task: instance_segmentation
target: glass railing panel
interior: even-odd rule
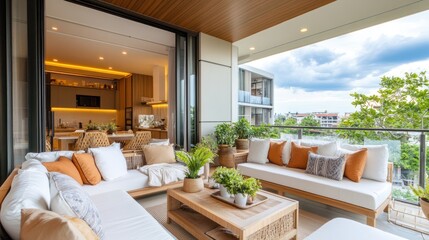
[[[262,98],[259,96],[250,96],[250,103],[253,104],[262,104]]]
[[[264,97],[262,100],[264,102],[261,104],[266,105],[271,105],[271,98]]]

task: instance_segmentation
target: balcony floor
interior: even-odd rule
[[[362,223],[366,223],[366,218],[360,215],[355,214],[339,209],[315,202],[306,199],[302,199],[290,196],[287,196],[298,200],[300,208],[299,216],[298,239],[302,239],[309,235],[325,223],[334,218],[341,217],[351,219]],[[377,228],[408,239],[415,240],[429,240],[429,235],[424,234],[387,222],[387,213],[384,213],[377,218]],[[165,224],[166,220],[166,194],[163,193],[136,200],[160,222]],[[177,225],[165,227],[179,239],[194,239],[184,230]]]

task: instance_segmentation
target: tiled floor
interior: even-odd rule
[[[354,214],[346,211],[315,202],[305,199],[298,199],[294,197],[293,198],[299,200],[300,210],[300,214],[298,239],[302,239],[310,234],[331,219],[338,217],[342,217],[354,220],[362,223],[366,223],[366,218],[361,215]],[[377,228],[408,239],[415,240],[429,240],[429,236],[403,227],[398,226],[387,221],[387,213],[383,213],[377,220]],[[162,204],[166,204],[166,194],[164,193],[137,200],[143,207],[148,208]]]

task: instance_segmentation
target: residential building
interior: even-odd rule
[[[273,96],[274,76],[267,72],[248,66],[240,66],[239,71],[239,89],[238,94],[239,118],[245,117],[252,125],[269,124],[273,124]]]
[[[290,116],[296,119],[298,124],[301,123],[302,119],[309,116],[313,116],[317,121],[319,121],[321,127],[336,127],[340,121],[341,120],[338,113],[318,112],[315,112],[311,113],[301,113],[291,114]]]

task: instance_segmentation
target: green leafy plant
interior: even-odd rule
[[[185,175],[187,179],[188,178],[194,179],[199,178],[198,172],[205,164],[210,163],[213,161],[214,154],[212,152],[209,148],[205,147],[196,147],[193,152],[189,153],[188,153],[184,151],[177,151],[176,154],[177,157],[186,164],[188,170]]]
[[[251,137],[252,132],[252,128],[249,122],[245,117],[241,118],[235,123],[234,124],[234,129],[238,139],[247,139]]]
[[[252,197],[256,196],[257,191],[259,191],[261,187],[260,183],[257,179],[253,178],[248,178],[244,179],[242,175],[240,175],[230,180],[232,181],[231,182],[228,186],[228,191],[232,194],[239,194],[237,193],[245,194]]]
[[[218,145],[226,145],[233,146],[236,138],[236,135],[232,124],[230,123],[222,123],[218,125],[217,125],[215,129],[214,136],[215,134],[216,141]]]
[[[215,158],[217,156],[218,146],[214,137],[212,134],[209,134],[209,135],[202,137],[200,142],[196,145],[197,149],[199,147],[205,147],[209,149],[214,154],[213,158]]]
[[[101,130],[101,128],[100,124],[93,122],[91,122],[87,124],[86,129],[87,130]]]
[[[223,166],[216,168],[216,169],[212,175],[212,178],[218,183],[222,185],[227,188],[232,184],[234,178],[235,179],[239,177],[237,176],[241,176],[236,169],[232,168],[222,167]]]
[[[116,123],[112,122],[108,123],[106,126],[106,130],[114,132],[114,130],[115,132],[117,128]]]
[[[410,186],[411,189],[414,194],[420,198],[428,202],[429,202],[429,179],[427,173],[426,176],[426,186],[427,187],[423,188],[419,186],[415,187],[411,185]]]

